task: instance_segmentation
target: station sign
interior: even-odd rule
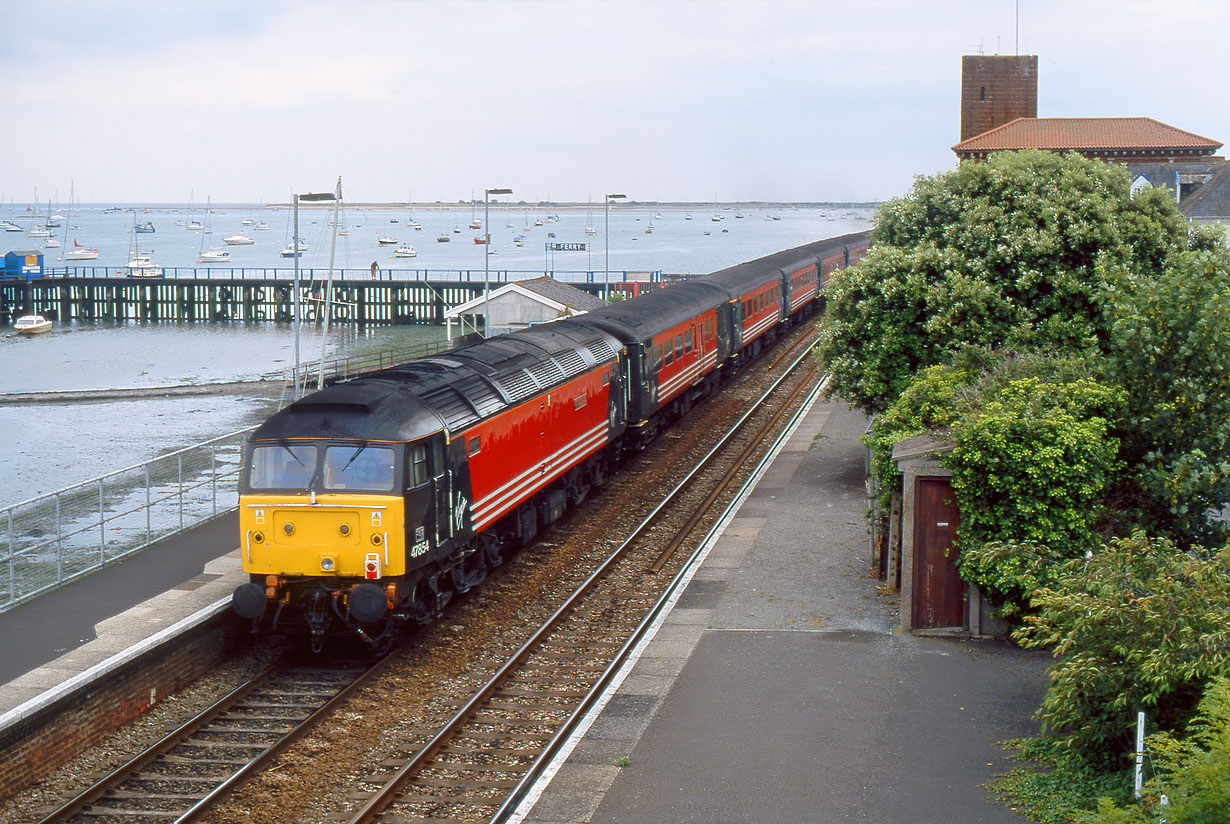
[[[546,245],[550,251],[586,251],[588,244],[584,242],[560,242],[558,243],[550,243]]]

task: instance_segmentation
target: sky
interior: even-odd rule
[[[1040,116],[1147,116],[1215,140],[1230,141],[1225,85],[1230,79],[1230,4],[1222,0],[657,0],[650,2],[558,2],[554,0],[139,0],[0,0],[1,203],[82,202],[285,202],[290,194],[330,190],[341,175],[346,202],[481,200],[484,188],[512,188],[507,200],[601,201],[603,193],[625,193],[635,201],[878,201],[906,193],[916,178],[953,169],[959,133],[960,59],[965,54],[1038,54]]]

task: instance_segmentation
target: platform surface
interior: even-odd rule
[[[898,634],[894,596],[880,592],[871,568],[864,511],[864,449],[858,442],[867,419],[838,402],[816,404],[724,532],[630,673],[532,805],[519,816],[531,824],[688,824],[813,824],[835,822],[1008,824],[1025,820],[991,799],[982,785],[1011,765],[999,742],[1037,731],[1031,717],[1042,695],[1048,658],[997,642],[928,638]]]

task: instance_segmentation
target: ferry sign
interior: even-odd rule
[[[587,251],[587,243],[581,242],[561,242],[559,243],[551,243],[547,244],[549,251]]]

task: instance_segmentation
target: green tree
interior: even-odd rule
[[[1224,540],[1225,526],[1216,516],[1230,504],[1230,253],[1221,242],[1215,249],[1176,256],[1155,275],[1145,277],[1118,269],[1107,294],[1114,318],[1105,364],[1107,378],[1130,390],[1121,433],[1125,460],[1134,468],[1123,496],[1125,506],[1136,507],[1135,519],[1150,526],[1150,533],[1167,535],[1180,544],[1216,545]]]
[[[921,368],[940,363],[969,347],[1097,350],[1108,335],[1111,321],[1099,301],[1107,286],[1100,263],[1131,272],[1149,273],[1188,244],[1188,231],[1166,191],[1144,189],[1133,199],[1124,169],[1077,156],[1031,151],[995,155],[986,163],[964,163],[952,173],[918,179],[909,195],[884,203],[877,216],[871,251],[859,264],[840,273],[829,282],[817,353],[833,376],[831,390],[870,414],[886,409]]]
[[[1230,673],[1230,547],[1208,556],[1181,552],[1165,539],[1150,539],[1140,532],[1114,541],[1087,558],[1069,561],[1059,571],[1056,586],[1036,592],[1030,600],[1035,610],[1013,636],[1025,647],[1049,649],[1058,660],[1050,672],[1050,682],[1037,716],[1048,732],[1074,748],[1112,765],[1133,746],[1132,734],[1137,710],[1146,710],[1153,725],[1172,732],[1185,726],[1209,681]]]

